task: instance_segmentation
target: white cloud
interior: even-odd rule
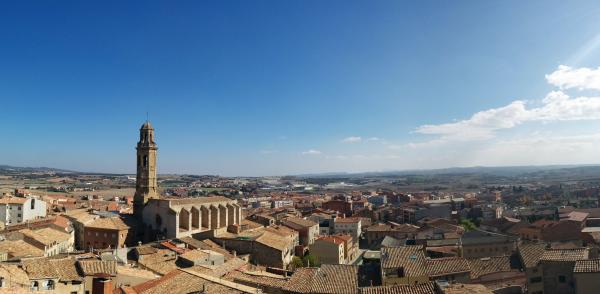
[[[322,152],[318,150],[312,149],[305,151],[302,152],[302,155],[318,155],[322,154]]]
[[[344,138],[342,141],[342,142],[347,143],[354,143],[361,142],[362,140],[362,138],[358,136],[349,136],[351,137]]]
[[[584,68],[579,68],[575,69],[561,64],[556,71],[546,76],[546,80],[551,84],[563,89],[567,89],[576,88],[582,90],[587,89],[600,90],[600,67],[596,69]]]
[[[488,139],[494,137],[496,131],[504,129],[511,129],[525,122],[538,121],[600,120],[600,97],[578,97],[572,98],[562,91],[552,91],[541,101],[542,105],[538,107],[527,108],[525,102],[520,100],[514,101],[507,106],[485,110],[475,113],[468,119],[455,122],[435,125],[431,124],[421,126],[416,129],[417,133],[440,136],[437,140],[449,140],[466,141]],[[595,71],[587,69],[580,73],[581,69],[572,69],[561,65],[558,70],[547,76],[548,81],[553,84],[567,88],[576,87],[587,89],[600,89],[600,68]],[[570,72],[577,72],[577,75],[586,76],[582,78],[569,77]]]
[[[367,141],[380,141],[380,138],[376,137],[371,137],[366,140]]]

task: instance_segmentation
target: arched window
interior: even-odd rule
[[[54,290],[54,281],[52,280],[48,280],[46,285],[46,289],[49,290]]]
[[[39,285],[37,281],[33,281],[31,284],[31,287],[32,291],[38,291],[38,289]]]
[[[35,209],[35,199],[31,199],[31,208],[32,210]]]
[[[146,155],[144,155],[143,159],[144,157],[144,167],[148,167],[148,156]]]

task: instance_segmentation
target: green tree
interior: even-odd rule
[[[316,256],[309,254],[308,254],[304,256],[302,260],[304,266],[307,267],[320,267],[320,262]]]

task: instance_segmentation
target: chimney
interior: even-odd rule
[[[109,277],[100,276],[102,277],[94,277],[93,280],[92,294],[112,294],[113,292],[113,288],[112,279],[111,281]]]

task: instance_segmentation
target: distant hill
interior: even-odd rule
[[[0,172],[21,172],[25,173],[30,172],[28,173],[37,172],[46,172],[65,173],[78,173],[75,171],[67,170],[54,168],[46,167],[18,167],[6,165],[0,165]]]
[[[449,175],[472,174],[489,175],[505,177],[531,177],[566,176],[575,174],[579,176],[600,176],[600,166],[596,165],[548,165],[546,166],[517,166],[495,167],[476,166],[474,167],[455,167],[439,169],[407,170],[376,172],[350,173],[345,172],[335,173],[309,174],[297,175],[294,177],[305,178],[349,178],[372,177],[387,177],[417,175]]]

